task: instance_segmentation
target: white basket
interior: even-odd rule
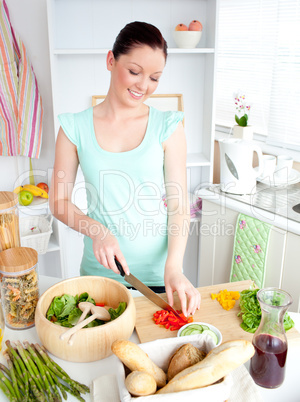
[[[20,230],[21,246],[25,247],[29,247],[35,249],[39,254],[43,254],[47,252],[49,240],[52,233],[52,228],[53,216],[49,214],[50,215],[42,215],[32,216],[24,218],[20,218]],[[34,234],[34,227],[39,232]]]

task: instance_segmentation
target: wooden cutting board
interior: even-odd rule
[[[221,290],[227,289],[229,291],[241,291],[249,288],[252,283],[251,280],[237,282],[220,284],[216,285],[197,288],[201,294],[201,307],[194,315],[194,321],[206,322],[215,326],[222,332],[223,342],[235,339],[245,339],[251,341],[254,335],[245,331],[240,327],[241,319],[237,315],[240,310],[238,300],[235,305],[231,310],[227,311],[223,309],[217,300],[211,300],[211,293],[217,293]],[[162,326],[156,325],[153,320],[153,313],[161,309],[143,296],[134,298],[136,306],[136,332],[141,343],[169,337],[175,337],[178,331],[171,331],[166,329]],[[288,340],[295,340],[300,342],[300,334],[294,327],[286,333]],[[180,303],[176,292],[174,295],[174,308],[181,311]],[[166,293],[159,295],[167,301]]]

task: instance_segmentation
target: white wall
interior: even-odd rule
[[[40,159],[32,159],[33,169],[37,169],[47,173],[47,179],[41,180],[37,177],[37,181],[48,181],[48,171],[52,168],[54,160],[54,131],[51,84],[47,21],[47,17],[46,0],[6,0],[10,15],[11,23],[16,33],[18,33],[26,48],[30,60],[32,64],[37,78],[39,89],[42,99],[44,111],[43,134],[43,139]],[[29,168],[28,157],[6,157],[0,156],[0,190],[5,191],[12,191],[14,187],[17,176]],[[3,172],[9,172],[9,174]]]

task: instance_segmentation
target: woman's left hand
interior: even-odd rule
[[[201,296],[199,292],[191,283],[182,272],[174,271],[170,270],[166,270],[164,279],[166,291],[168,302],[172,307],[174,301],[173,296],[173,292],[177,290],[178,296],[180,301],[183,314],[187,317],[187,316],[195,314],[195,311],[200,308]]]

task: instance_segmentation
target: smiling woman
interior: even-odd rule
[[[189,221],[189,209],[186,174],[186,141],[182,123],[183,112],[161,111],[145,103],[157,88],[159,79],[164,70],[167,54],[167,45],[159,30],[152,25],[142,22],[134,22],[126,25],[120,32],[112,49],[107,53],[106,66],[111,75],[109,90],[102,103],[79,113],[67,113],[58,116],[61,126],[57,138],[55,164],[50,191],[50,205],[53,214],[64,223],[85,235],[83,259],[81,265],[81,275],[98,275],[116,279],[125,285],[126,283],[118,274],[115,258],[121,263],[127,275],[130,271],[147,285],[159,289],[165,286],[169,303],[173,304],[173,292],[177,290],[184,315],[193,314],[200,306],[200,294],[183,274],[182,267],[188,233],[183,229]],[[88,211],[86,215],[71,202],[71,195],[79,163],[84,174],[87,190]],[[166,210],[162,197],[166,192],[168,201]]]
[[[151,106],[163,111],[184,111],[183,100],[183,94],[151,94],[145,102],[146,105]],[[104,101],[106,95],[92,95],[92,106],[95,106]]]

